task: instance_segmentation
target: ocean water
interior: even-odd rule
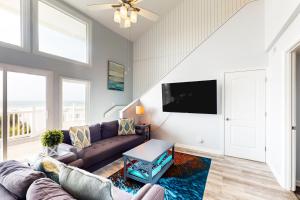
[[[8,101],[8,109],[20,109],[31,108],[35,107],[38,108],[42,108],[46,106],[46,102],[44,101]],[[70,107],[74,105],[77,107],[78,106],[84,106],[85,104],[84,102],[76,101],[68,101],[63,103],[65,107]]]

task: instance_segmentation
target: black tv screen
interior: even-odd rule
[[[164,112],[192,113],[215,114],[217,114],[217,80],[210,80],[208,81],[187,82],[175,83],[170,83],[162,84],[163,111]]]

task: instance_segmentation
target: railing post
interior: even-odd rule
[[[7,117],[7,130],[8,134],[7,132],[8,138],[11,137],[10,132],[10,115],[8,112]]]
[[[19,126],[20,128],[20,117],[19,113],[15,113],[17,114],[17,128],[18,136],[20,136],[21,135],[20,130]]]
[[[73,102],[72,107],[72,121],[75,121],[75,104]]]
[[[32,122],[31,133],[36,134],[37,130],[36,132],[36,107],[34,106],[32,110]]]

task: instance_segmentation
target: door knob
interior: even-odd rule
[[[230,121],[230,118],[226,118],[226,121]]]

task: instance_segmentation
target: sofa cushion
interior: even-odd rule
[[[76,127],[71,127],[69,132],[72,143],[72,145],[76,147],[82,149],[91,146],[90,131],[88,126],[74,126]]]
[[[74,167],[68,166],[62,166],[60,174],[60,183],[64,190],[71,194],[71,195],[77,199],[96,200],[111,200],[113,199],[112,195],[112,191],[113,185],[111,181],[107,179],[87,172]]]
[[[97,124],[89,126],[90,131],[91,143],[97,142],[97,141],[101,140],[101,126],[100,124]]]
[[[69,134],[69,130],[62,130],[63,134],[64,134],[64,138],[63,143],[65,143],[71,145],[72,145],[71,139]]]
[[[133,119],[121,119],[120,118],[119,123],[118,135],[130,135],[135,134],[135,123]]]
[[[0,199],[9,200],[16,200],[18,199],[15,195],[11,193],[7,190],[6,189],[5,187],[0,184],[0,197],[1,197]]]
[[[26,195],[26,200],[75,200],[72,196],[65,191],[63,190],[61,186],[50,179],[46,178],[42,178],[33,182],[31,186],[29,188]]]
[[[164,188],[158,185],[155,185],[147,184],[142,188],[138,191],[138,193],[131,199],[134,200],[164,200]]]
[[[119,124],[117,120],[115,121],[107,122],[103,122],[101,125],[101,135],[102,139],[105,139],[117,136],[118,134],[118,132]]]
[[[27,166],[26,166],[19,162],[10,160],[12,161],[8,161],[0,163],[0,184],[1,184],[9,191],[16,196],[21,199],[25,199],[26,197],[26,193],[30,185],[36,180],[45,177],[45,174],[41,172],[35,171]]]
[[[114,199],[119,200],[119,199],[126,200],[130,200],[134,197],[132,195],[124,191],[119,189],[120,188],[114,187],[113,188],[113,195]]]
[[[82,158],[84,162],[84,168],[87,168],[97,163],[110,158],[111,157],[122,153],[127,150],[131,149],[144,142],[144,138],[143,136],[135,135],[129,135],[127,136],[118,136],[102,140],[95,143],[90,147],[83,149],[80,153]]]

